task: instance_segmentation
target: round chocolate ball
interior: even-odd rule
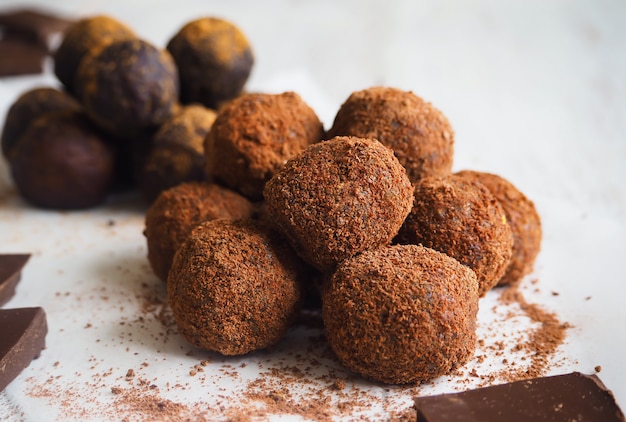
[[[220,219],[203,223],[195,228],[177,252],[167,282],[168,300],[180,332],[191,343],[198,347],[229,355],[240,355],[274,345],[282,338],[292,323],[299,309],[301,290],[301,263],[283,241],[257,220],[232,220]]]
[[[221,103],[236,96],[240,93],[248,78],[252,68],[254,59],[249,42],[241,30],[232,23],[225,20],[213,17],[205,17],[190,22],[183,26],[168,43],[167,48],[172,55],[179,69],[181,90],[181,102],[186,103],[198,102],[216,110]]]
[[[513,235],[513,244],[511,260],[503,276],[498,280],[498,285],[516,284],[526,275],[532,271],[537,256],[541,247],[542,233],[541,220],[533,202],[528,198],[514,185],[509,181],[498,175],[470,170],[464,170],[455,174],[482,184],[493,194],[502,206]]]
[[[445,254],[418,245],[395,245],[365,252],[342,262],[323,289],[322,314],[329,345],[344,365],[367,378],[391,384],[402,384],[426,381],[447,373],[464,364],[472,357],[476,346],[476,326],[478,306],[478,283],[473,271]]]
[[[413,189],[404,169],[389,149],[376,140],[351,137],[338,137],[314,144],[286,163],[267,184],[264,191],[266,208],[272,222],[283,232],[294,248],[305,260],[323,272],[332,271],[337,263],[362,251],[388,244],[396,234],[410,210],[413,200]]]
[[[149,262],[154,272],[161,280],[166,281],[175,252],[186,239],[193,228],[203,222],[220,218],[238,219],[250,217],[255,210],[253,204],[245,198],[233,191],[211,183],[190,182],[181,184],[162,192],[147,210],[145,217],[145,228],[144,232],[147,242]]]
[[[409,178],[413,183],[425,176],[443,176],[451,173],[453,161],[454,132],[446,116],[431,104],[411,92],[389,87],[374,87],[352,93],[339,109],[328,137],[339,136],[353,136],[376,139],[393,150],[400,163],[406,168]]]
[[[109,44],[115,41],[136,38],[135,32],[126,25],[111,17],[103,15],[99,15],[79,20],[68,28],[59,47],[54,54],[54,71],[57,77],[67,88],[71,92],[75,92],[74,85],[77,71],[81,62],[86,55],[95,55]]]
[[[95,123],[108,132],[122,138],[132,138],[138,135],[157,128],[173,115],[178,99],[178,77],[175,65],[168,52],[157,48],[145,41],[138,39],[130,39],[114,42],[106,46],[96,55],[90,55],[84,58],[77,72],[76,87],[86,111]]]
[[[91,123],[83,113],[74,111],[47,113],[36,119],[14,147],[11,157],[10,165],[12,177],[19,192],[30,203],[39,207],[57,209],[81,209],[95,206],[103,202],[108,194],[114,172],[114,155],[111,145]]]
[[[232,100],[221,109],[206,139],[205,150],[207,165],[207,173],[228,186],[255,200],[262,199],[264,185],[287,161],[313,143],[318,142],[323,136],[323,126],[316,114],[296,93],[287,92],[280,94],[245,94]]]
[[[50,87],[40,87],[26,91],[16,99],[7,112],[1,138],[2,152],[5,158],[9,159],[10,152],[15,144],[36,118],[48,112],[68,110],[81,111],[81,106],[75,98],[63,91]]]
[[[482,185],[454,175],[444,177],[428,177],[422,179],[415,184],[413,208],[407,217],[397,237],[399,243],[419,244],[447,254],[472,269],[476,273],[479,285],[479,293],[482,297],[497,283],[504,273],[512,257],[513,236],[504,211],[495,197]]]
[[[151,148],[145,159],[138,177],[138,187],[144,197],[148,202],[152,202],[162,191],[186,182],[206,180],[204,145],[204,140],[216,117],[216,112],[201,105],[189,105],[184,107],[176,114],[163,123],[154,136]]]

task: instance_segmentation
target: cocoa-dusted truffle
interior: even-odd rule
[[[389,87],[374,87],[352,93],[340,108],[336,116],[332,127],[329,131],[329,137],[338,136],[354,136],[376,139],[393,150],[400,163],[405,167],[410,180],[414,182],[425,176],[442,176],[450,174],[453,162],[453,154],[454,132],[446,116],[432,105],[413,93]]]
[[[25,199],[36,206],[57,209],[78,209],[92,207],[103,202],[109,191],[114,171],[114,156],[112,148],[108,142],[83,113],[74,111],[49,112],[36,119],[14,147],[9,162],[13,179],[18,190]]]
[[[228,186],[255,200],[261,199],[264,185],[286,161],[323,137],[323,126],[316,114],[296,93],[287,92],[280,94],[245,94],[231,101],[221,109],[206,139],[205,148],[207,163],[207,172]]]
[[[74,84],[77,71],[82,59],[87,55],[95,55],[105,47],[112,42],[136,37],[134,31],[126,25],[111,17],[103,15],[98,15],[79,20],[66,30],[63,40],[54,55],[54,71],[57,77],[67,88],[70,92],[74,92]]]
[[[149,43],[139,39],[128,39],[114,42],[103,48],[98,54],[85,57],[77,71],[76,84],[80,99],[89,115],[97,124],[108,132],[124,138],[131,138],[150,129],[155,129],[171,117],[178,101],[178,77],[176,67],[169,53],[165,50],[158,49]]]
[[[447,373],[464,364],[473,356],[476,344],[476,318],[478,307],[478,283],[473,271],[445,254],[418,245],[396,245],[364,252],[341,263],[323,290],[322,313],[329,345],[342,363],[352,370],[368,378],[392,384],[401,384],[425,381]]]
[[[254,211],[254,206],[245,198],[235,192],[211,183],[192,182],[182,184],[162,192],[146,212],[144,234],[147,240],[148,254],[148,259],[154,272],[161,280],[166,281],[171,265],[174,254],[195,226],[205,221],[221,218],[237,219],[250,217]]]
[[[206,222],[196,227],[176,254],[168,280],[168,300],[180,332],[190,342],[196,346],[228,355],[240,355],[275,344],[282,338],[293,321],[299,308],[301,289],[301,263],[284,242],[257,220],[232,220],[220,219]]]
[[[494,196],[482,185],[458,176],[451,175],[446,177],[431,177],[423,178],[415,184],[413,207],[400,230],[397,240],[401,243],[421,244],[449,255],[475,271],[479,285],[479,294],[482,296],[495,285],[504,273],[512,255],[513,237],[503,209]]]
[[[16,99],[7,112],[1,138],[2,152],[8,160],[10,151],[21,136],[28,128],[35,119],[45,113],[54,111],[71,110],[80,111],[81,107],[77,100],[65,92],[51,87],[40,87],[26,91]]]
[[[360,252],[387,244],[396,234],[410,210],[413,201],[411,184],[404,169],[389,149],[376,140],[351,137],[338,137],[312,145],[291,160],[267,183],[264,193],[266,207],[272,221],[286,236],[296,251],[307,261],[322,271],[332,271],[337,263]]]
[[[232,23],[225,20],[213,17],[205,17],[190,22],[183,26],[168,43],[167,48],[174,58],[179,70],[181,89],[181,102],[186,103],[198,102],[216,110],[221,103],[234,97],[240,93],[247,80],[252,68],[254,59],[249,42],[241,30]]]
[[[145,199],[151,202],[157,197],[160,192],[185,182],[206,180],[204,146],[204,140],[216,117],[216,112],[201,105],[194,104],[183,107],[180,111],[165,122],[159,129],[153,138],[151,150],[146,157],[139,175],[138,186]]]
[[[464,170],[456,173],[457,175],[482,184],[496,197],[503,209],[512,231],[513,239],[512,257],[504,275],[498,280],[498,285],[514,284],[520,281],[524,276],[532,271],[535,260],[540,250],[542,237],[542,230],[540,217],[533,202],[529,199],[513,184],[499,175],[483,172],[468,170]]]

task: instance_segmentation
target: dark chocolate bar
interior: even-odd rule
[[[596,375],[587,375],[577,372],[569,374],[531,379],[477,389],[459,393],[415,398],[418,422],[458,421],[471,422],[479,422],[502,421],[506,422],[551,421],[600,421],[605,422],[624,421],[624,415],[617,404],[613,395]]]
[[[13,297],[17,285],[21,277],[21,273],[22,269],[29,259],[31,254],[0,254],[0,307]]]
[[[33,9],[20,9],[0,13],[0,29],[5,35],[19,38],[26,42],[39,45],[46,50],[53,49],[54,37],[60,37],[74,21],[45,12]]]
[[[0,309],[0,392],[23,371],[31,362],[35,358],[39,357],[41,352],[45,345],[45,337],[47,333],[46,315],[42,307],[34,307],[32,308]]]

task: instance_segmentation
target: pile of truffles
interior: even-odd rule
[[[8,110],[1,136],[2,153],[9,165],[14,184],[22,197],[34,206],[55,209],[84,209],[102,204],[112,192],[137,188],[150,203],[164,190],[185,182],[207,180],[204,152],[204,139],[216,117],[216,109],[238,95],[242,90],[252,69],[253,55],[246,37],[233,23],[213,17],[201,18],[187,23],[173,36],[165,48],[160,48],[140,38],[125,24],[109,16],[92,16],[73,22],[64,32],[62,41],[53,54],[54,72],[62,87],[38,87],[22,94]]]
[[[328,132],[311,107],[297,93],[243,93],[254,60],[244,33],[227,21],[209,17],[187,23],[162,50],[139,38],[129,27],[107,16],[98,16],[81,20],[69,28],[54,56],[55,73],[65,89],[38,88],[24,94],[10,108],[2,135],[2,152],[9,162],[16,187],[26,200],[37,206],[60,209],[86,208],[100,204],[112,190],[135,184],[150,204],[144,219],[149,261],[154,273],[167,285],[168,301],[181,334],[194,346],[228,355],[239,355],[274,345],[287,333],[303,306],[321,314],[328,342],[341,364],[367,378],[386,383],[415,383],[429,380],[462,366],[475,354],[478,301],[494,286],[516,284],[532,270],[542,237],[540,219],[532,202],[512,184],[498,175],[468,170],[453,173],[454,132],[445,114],[413,93],[390,87],[373,87],[352,93],[340,107]]]
[[[329,345],[343,365],[369,379],[395,384],[424,382],[463,366],[474,354],[477,340],[476,323],[479,299],[496,285],[514,284],[531,271],[541,243],[541,222],[532,202],[501,176],[469,170],[452,173],[454,133],[445,115],[413,93],[389,87],[374,87],[353,93],[340,108],[328,133],[314,113],[296,94],[242,94],[220,109],[205,139],[206,170],[212,181],[184,183],[162,192],[146,212],[145,229],[149,260],[155,274],[167,284],[168,300],[181,333],[194,346],[228,355],[239,355],[273,345],[283,337],[303,307],[321,312]]]

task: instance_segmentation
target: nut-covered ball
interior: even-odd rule
[[[19,192],[30,203],[39,207],[57,209],[79,209],[93,207],[103,202],[109,192],[114,173],[114,154],[111,145],[91,123],[83,113],[74,111],[49,112],[36,119],[14,147],[11,156],[10,165],[12,177]]]
[[[376,140],[351,137],[337,137],[333,139],[314,144],[292,159],[267,183],[265,190],[265,205],[272,222],[283,232],[294,248],[305,260],[323,272],[332,271],[337,263],[362,251],[388,244],[396,234],[410,210],[413,200],[413,189],[404,169],[389,149]]]
[[[265,183],[284,165],[286,161],[323,137],[323,126],[316,114],[296,93],[288,92],[280,94],[244,94],[225,105],[220,111],[206,139],[205,150],[207,165],[207,173],[228,186],[255,200],[261,199]]]
[[[229,355],[240,355],[275,344],[282,338],[293,321],[299,308],[301,291],[301,263],[285,243],[257,220],[232,220],[219,219],[204,223],[196,227],[176,254],[168,280],[168,300],[180,332],[191,343],[198,347]]]
[[[68,28],[59,47],[54,54],[54,71],[57,77],[66,87],[71,92],[75,92],[74,85],[77,71],[81,62],[86,55],[95,55],[106,46],[115,41],[136,38],[134,31],[126,25],[111,17],[103,15],[98,15],[79,20]]]
[[[423,178],[415,184],[414,204],[401,229],[397,238],[400,243],[421,244],[449,255],[475,271],[479,285],[479,293],[482,297],[497,283],[504,273],[512,256],[513,236],[504,211],[495,197],[482,185],[458,176],[452,175],[445,177],[431,177]]]
[[[235,192],[212,183],[188,182],[166,190],[161,193],[147,211],[145,217],[145,228],[144,232],[147,242],[149,262],[154,272],[161,280],[166,281],[172,262],[175,253],[194,227],[203,222],[220,218],[239,219],[251,217],[255,209],[253,204],[244,197]]]
[[[412,183],[425,176],[443,176],[451,173],[453,161],[454,132],[446,116],[432,105],[413,93],[389,87],[373,87],[352,93],[340,108],[336,116],[332,127],[329,131],[329,137],[338,136],[354,136],[376,139],[393,150],[400,163],[407,169],[407,173]]]
[[[22,135],[25,132],[35,119],[48,112],[68,110],[80,111],[82,107],[75,98],[63,91],[49,87],[40,87],[26,91],[16,99],[9,109],[6,115],[1,137],[2,152],[8,160],[10,151]]]
[[[221,103],[234,97],[240,93],[248,78],[253,65],[253,55],[249,42],[241,30],[232,23],[225,20],[213,17],[205,17],[190,22],[183,26],[168,43],[167,48],[172,55],[179,69],[181,90],[181,102],[186,103],[198,102],[210,108],[217,109]]]
[[[425,381],[447,373],[464,364],[472,357],[476,346],[476,319],[478,307],[478,284],[473,271],[445,254],[418,245],[396,245],[364,252],[341,263],[323,290],[322,313],[329,345],[342,363],[350,369],[368,378],[392,384],[401,384]]]
[[[149,43],[139,39],[130,39],[114,42],[106,46],[96,55],[89,55],[81,62],[76,79],[76,88],[79,93],[81,101],[90,117],[103,129],[122,138],[130,138],[156,128],[166,121],[173,114],[178,101],[178,77],[176,67],[169,53],[165,50],[158,49]]]
[[[496,198],[502,206],[512,231],[513,239],[512,257],[504,275],[498,280],[498,285],[515,284],[532,271],[537,256],[541,248],[542,230],[540,217],[533,202],[528,198],[513,184],[499,175],[469,170],[464,170],[455,174],[483,184]]]

